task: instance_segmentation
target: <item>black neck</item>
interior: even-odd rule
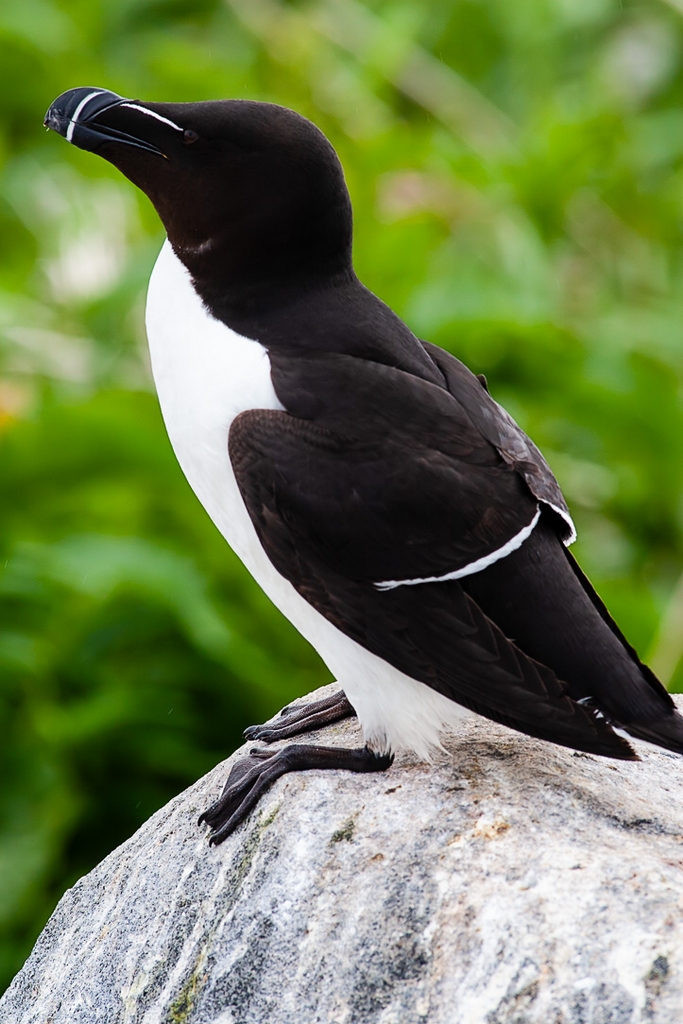
[[[337,353],[396,367],[443,387],[443,376],[418,340],[403,321],[384,303],[363,286],[350,267],[334,276],[309,274],[305,280],[250,281],[245,284],[241,279],[228,286],[194,275],[195,288],[212,315],[238,333],[261,343],[275,356],[317,353]]]

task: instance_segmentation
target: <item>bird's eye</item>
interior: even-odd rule
[[[191,129],[187,129],[183,131],[183,142],[186,144],[191,144],[195,142],[199,139],[198,133]]]

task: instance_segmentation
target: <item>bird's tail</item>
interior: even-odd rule
[[[643,679],[653,696],[658,699],[660,706],[660,713],[652,717],[643,717],[638,722],[631,719],[627,722],[613,721],[613,727],[617,733],[628,739],[636,739],[683,755],[683,717],[677,710],[671,696],[649,667],[640,660],[635,650],[628,642],[615,623],[601,599],[568,550],[564,549],[564,553],[575,575],[603,620],[620,642],[631,661],[641,672]]]
[[[529,657],[550,668],[567,686],[567,695],[577,703],[589,705],[623,739],[641,740],[683,755],[683,720],[670,695],[622,634],[588,579],[556,535],[553,524],[542,519],[530,537],[521,548],[476,574],[462,580],[462,586],[490,619]]]
[[[624,725],[613,724],[614,731],[628,739],[640,740],[679,754],[683,754],[683,717],[674,709],[669,713],[647,722],[631,723]]]

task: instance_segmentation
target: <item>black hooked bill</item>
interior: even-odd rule
[[[106,111],[119,106],[128,106],[151,114],[134,101],[120,96],[110,91],[89,87],[79,87],[64,92],[51,104],[45,116],[44,125],[61,135],[69,142],[86,151],[96,151],[106,142],[119,142],[163,156],[163,152],[151,143],[105,124],[98,123],[98,117]],[[169,121],[172,127],[181,130],[178,126]],[[152,114],[160,120],[168,120]]]

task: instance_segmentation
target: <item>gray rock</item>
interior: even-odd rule
[[[138,832],[64,895],[26,964],[0,1003],[0,1021],[15,1024],[210,1024],[595,1024],[680,1023],[683,1013],[683,759],[647,749],[640,764],[610,762],[538,742],[474,718],[449,745],[449,754],[433,767],[401,757],[386,774],[358,776],[336,771],[289,775],[277,783],[245,824],[219,848],[210,848],[196,816],[220,790],[231,761],[221,765],[153,816]],[[310,736],[331,744],[359,744],[356,722],[347,722]]]

